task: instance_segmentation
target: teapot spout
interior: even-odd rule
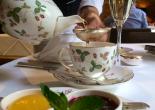
[[[56,36],[62,32],[70,26],[78,23],[83,23],[84,22],[84,18],[83,20],[80,16],[76,15],[72,15],[74,16],[62,17],[58,17],[55,29],[55,31],[54,35]]]

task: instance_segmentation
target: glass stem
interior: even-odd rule
[[[117,56],[116,61],[117,59],[116,64],[117,65],[121,65],[120,52],[121,44],[121,40],[122,30],[122,26],[124,25],[121,25],[117,26],[117,54],[116,58]]]

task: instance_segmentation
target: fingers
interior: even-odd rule
[[[80,11],[79,15],[84,19],[85,19],[86,23],[86,27],[89,28],[100,28],[104,27],[104,26],[100,18],[98,11],[95,7],[89,6],[85,6],[87,7],[83,7]]]
[[[79,24],[74,28],[83,28],[94,29],[94,28],[96,29],[105,27],[101,20],[98,12],[96,8],[89,6],[82,8],[82,11],[81,9],[79,14],[84,20],[85,18],[86,23],[85,21],[85,25],[83,24]],[[107,41],[108,37],[108,34],[104,34],[99,37],[89,36],[87,40],[88,41],[99,41],[103,42]]]
[[[97,28],[103,28],[104,26],[102,22],[98,16],[94,14],[95,15],[88,16],[86,19],[85,17],[86,22],[83,24],[84,23],[80,23],[75,27],[78,28],[88,28],[92,29]]]

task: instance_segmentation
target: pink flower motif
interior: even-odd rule
[[[46,17],[42,14],[40,14],[41,19],[42,18],[44,18]]]
[[[77,62],[81,62],[81,60],[79,56],[74,56],[74,60]]]
[[[97,54],[95,53],[93,53],[93,57],[96,59],[97,58]]]
[[[103,67],[102,72],[105,72],[106,69],[104,68]]]
[[[106,53],[101,53],[100,56],[101,57],[105,60],[107,60],[107,58],[109,54],[109,52],[104,52]]]
[[[40,20],[38,16],[35,16],[35,18],[38,22]]]
[[[5,17],[3,14],[1,15],[0,16],[1,19],[5,19]]]
[[[72,48],[72,51],[71,49],[73,55],[75,52]]]
[[[113,73],[109,74],[112,76],[115,74]]]

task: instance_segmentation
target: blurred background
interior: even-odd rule
[[[146,13],[147,17],[147,18],[149,25],[155,25],[155,0],[136,0],[136,7],[141,9]],[[102,11],[101,18],[103,22],[104,20],[104,19],[110,15],[109,0],[105,0],[103,8],[103,13]]]

